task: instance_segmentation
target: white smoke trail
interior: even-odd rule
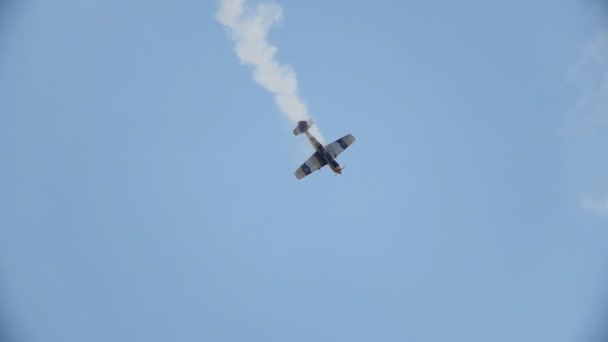
[[[267,42],[268,33],[272,26],[282,19],[282,8],[276,4],[259,4],[253,9],[245,8],[245,0],[221,0],[220,8],[215,18],[230,30],[231,37],[235,42],[235,51],[242,64],[253,65],[253,77],[256,82],[274,94],[275,100],[279,108],[294,124],[301,120],[306,120],[310,118],[306,106],[299,97],[297,91],[297,80],[293,69],[288,65],[280,65],[275,58],[277,48]],[[310,131],[321,140],[323,139],[315,124]]]
[[[605,152],[608,144],[608,1],[602,0],[596,0],[590,9],[591,21],[599,24],[597,33],[585,44],[578,62],[569,75],[578,87],[579,96],[571,110],[567,114],[565,124],[565,132],[569,142],[569,149],[575,159],[572,164],[579,176],[583,195],[580,201],[581,207],[591,212],[608,218],[608,156]]]

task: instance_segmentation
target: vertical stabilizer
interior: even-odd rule
[[[314,123],[312,120],[308,120],[306,121],[299,121],[296,128],[293,130],[293,134],[297,136],[307,131]]]

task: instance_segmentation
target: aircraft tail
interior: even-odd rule
[[[308,120],[306,121],[299,121],[296,128],[293,130],[293,134],[297,136],[305,132],[314,124],[313,120]]]

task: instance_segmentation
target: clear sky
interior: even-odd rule
[[[313,152],[275,105],[271,94],[252,81],[251,68],[239,63],[225,29],[215,19],[218,1],[15,0],[0,2],[0,332],[3,340],[35,342],[158,341],[601,341],[608,314],[608,29],[599,2],[566,0],[462,1],[359,1],[281,0],[284,21],[269,34],[280,62],[291,65],[297,74],[299,93],[329,142],[350,132],[358,139],[338,160],[348,166],[341,177],[323,169],[298,182],[292,173]]]

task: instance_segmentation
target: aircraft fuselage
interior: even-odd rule
[[[327,149],[311,134],[307,131],[304,131],[305,134],[311,144],[318,154],[325,160],[332,170],[336,173],[341,174],[342,169],[331,153],[329,153]]]

